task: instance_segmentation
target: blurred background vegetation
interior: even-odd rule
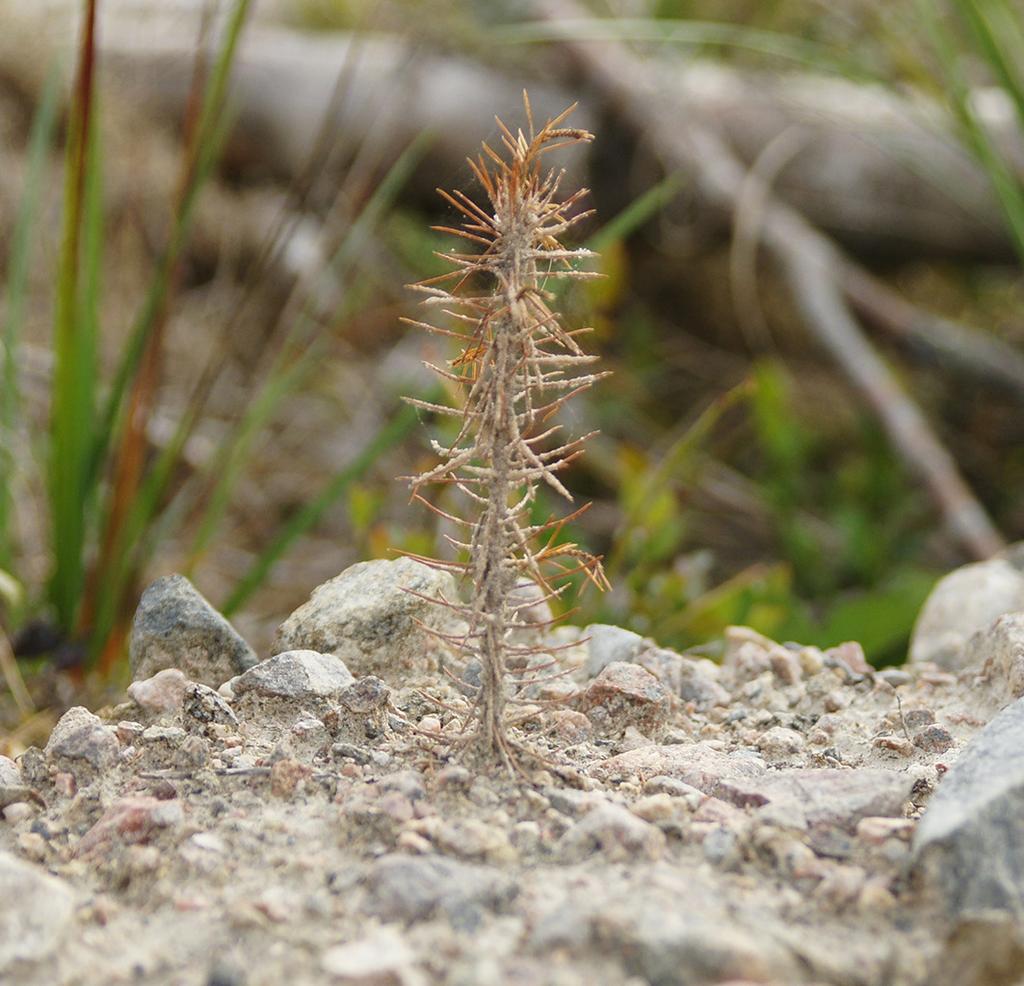
[[[598,132],[589,160],[571,162],[566,185],[589,184],[596,213],[579,235],[601,253],[603,280],[573,285],[560,300],[569,325],[593,324],[590,346],[615,373],[566,414],[574,430],[601,429],[567,483],[594,507],[566,535],[605,556],[613,592],[580,597],[573,622],[616,622],[677,648],[713,652],[725,625],[746,623],[774,638],[829,645],[859,639],[874,663],[902,662],[917,610],[939,574],[980,554],[958,539],[877,415],[813,336],[771,265],[703,207],[700,182],[658,155],[655,144],[559,46],[560,21],[519,0],[288,0],[220,3],[70,2],[0,8],[0,331],[4,342],[0,434],[0,648],[7,689],[0,724],[25,723],[87,682],[123,675],[126,631],[141,588],[160,573],[184,571],[264,654],[275,626],[317,585],[359,559],[438,551],[436,521],[397,479],[430,463],[428,437],[444,437],[444,425],[404,407],[399,396],[429,394],[428,339],[398,322],[416,311],[406,285],[444,268],[434,252],[451,247],[430,225],[452,220],[434,185],[476,192],[460,159],[496,133],[492,112],[516,126],[524,84],[545,113],[579,99],[579,122]],[[1020,6],[1007,0],[594,0],[570,27],[575,37],[627,49],[666,79],[664,112],[653,125],[670,131],[702,108],[747,166],[916,311],[954,319],[1013,354],[1024,342],[1019,250],[1024,242],[1024,39]],[[988,379],[913,334],[868,333],[1008,543],[1024,534],[1024,400],[1009,372]],[[922,132],[962,170],[928,173],[936,158],[916,145]],[[887,196],[918,211],[916,226],[877,204]],[[813,187],[786,181],[814,151]],[[777,110],[781,131],[741,146]],[[875,156],[869,184],[857,159],[862,147]]]

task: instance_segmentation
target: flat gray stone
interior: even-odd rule
[[[62,716],[53,729],[45,748],[46,757],[72,770],[82,767],[103,770],[113,766],[119,761],[120,747],[114,728],[103,724],[99,718],[83,707],[73,707]]]
[[[453,576],[405,557],[393,560],[377,560],[359,563],[314,590],[309,600],[295,611],[279,626],[273,646],[276,653],[292,650],[311,650],[338,656],[356,675],[376,674],[391,685],[401,683],[408,669],[434,666],[441,645],[439,639],[423,627],[450,633],[457,629],[451,611],[428,600],[442,598],[454,602],[458,597]]]
[[[457,861],[439,856],[423,856],[415,857],[392,855],[383,857],[375,863],[366,880],[367,894],[363,904],[364,911],[386,922],[397,921],[412,923],[428,919],[439,913],[446,915],[454,927],[471,930],[479,923],[485,912],[505,909],[518,893],[515,883],[497,869]]]
[[[269,701],[309,707],[317,712],[332,704],[356,681],[344,662],[334,655],[305,650],[295,650],[282,653],[257,664],[226,684],[236,699]]]
[[[740,914],[729,913],[716,899],[713,888],[702,888],[698,879],[673,880],[678,886],[677,893],[667,893],[658,884],[658,871],[653,872],[649,891],[602,903],[591,911],[591,926],[595,943],[591,947],[623,963],[627,972],[654,986],[706,986],[727,982],[798,982],[803,980],[789,950]]]
[[[74,893],[65,882],[48,874],[41,869],[6,852],[0,851],[0,927],[0,973],[4,973],[17,962],[34,962],[44,959],[55,951],[67,932],[73,916]]]
[[[910,646],[910,662],[932,662],[950,670],[957,670],[972,665],[976,658],[966,645],[972,635],[987,628],[1002,614],[1024,611],[1024,575],[1005,559],[997,558],[960,567],[938,582],[923,606],[914,629]]]
[[[740,797],[750,804],[758,797],[765,798],[761,814],[796,828],[819,827],[834,827],[852,833],[861,819],[867,817],[900,817],[912,791],[914,780],[908,773],[877,768],[841,769],[819,768],[798,768],[770,772],[748,784],[740,786]]]
[[[190,679],[215,688],[256,664],[257,656],[226,619],[214,609],[186,578],[180,575],[171,575],[156,580],[144,592],[133,621],[129,650],[131,672],[134,681],[149,679],[162,669],[179,668]]]
[[[990,909],[1009,912],[1024,920],[1024,701],[1017,701],[1000,712],[964,749],[938,787],[916,829],[912,846],[913,869],[921,886],[954,914]]]

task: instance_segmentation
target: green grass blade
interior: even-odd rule
[[[249,455],[252,442],[286,396],[294,391],[315,367],[322,349],[305,341],[315,326],[307,305],[297,318],[269,372],[263,389],[250,404],[238,428],[227,438],[211,461],[210,475],[216,477],[189,553],[188,571],[193,570],[210,543],[226,512]],[[362,257],[363,244],[416,170],[432,139],[429,134],[420,134],[407,147],[388,171],[346,234],[328,265],[335,278],[345,277]]]
[[[642,493],[625,506],[622,518],[614,535],[605,567],[610,581],[620,572],[639,537],[643,536],[645,514],[648,506],[669,481],[693,467],[696,454],[707,441],[714,429],[725,413],[750,394],[752,382],[745,380],[713,401],[671,444],[656,464],[649,469],[642,486]]]
[[[237,0],[209,81],[204,91],[196,131],[169,240],[152,279],[119,364],[103,410],[90,457],[89,473],[94,485],[104,468],[123,423],[132,386],[150,337],[163,317],[174,279],[174,273],[189,232],[199,194],[214,170],[231,122],[225,108],[227,84],[251,0]],[[196,408],[187,410],[173,436],[146,473],[140,489],[125,518],[112,533],[109,552],[104,555],[104,570],[98,574],[90,617],[90,660],[94,662],[103,652],[116,626],[129,584],[153,544],[146,534],[164,504],[184,447],[197,418]]]
[[[1011,168],[987,130],[978,120],[971,103],[971,91],[960,65],[961,54],[949,29],[943,21],[941,13],[930,0],[916,0],[920,17],[930,34],[932,43],[946,79],[952,109],[960,125],[968,145],[984,168],[1004,211],[1008,228],[1019,256],[1024,260],[1024,193]]]
[[[418,415],[413,407],[405,405],[394,416],[373,438],[352,462],[338,473],[315,499],[300,510],[284,525],[276,537],[259,556],[222,606],[222,611],[227,617],[236,612],[264,582],[274,565],[292,546],[296,541],[315,526],[330,507],[356,482],[364,475],[382,455],[402,441],[414,428],[418,422]]]
[[[18,431],[20,418],[19,349],[27,295],[28,279],[31,262],[31,233],[37,221],[49,150],[52,145],[58,106],[59,74],[52,70],[47,79],[33,124],[28,147],[27,178],[11,240],[6,294],[7,308],[3,329],[2,344],[4,358],[2,384],[0,391],[0,569],[12,568],[13,542],[12,524],[13,494],[11,485],[15,478],[12,443]]]
[[[687,180],[685,175],[677,172],[669,175],[639,196],[610,220],[586,242],[586,247],[599,253],[620,242],[625,239],[673,201],[685,185]]]
[[[197,142],[197,159],[186,183],[170,236],[131,332],[121,360],[118,366],[100,418],[96,445],[92,454],[91,469],[94,478],[99,475],[118,430],[129,386],[136,373],[148,339],[154,328],[170,288],[173,272],[187,240],[199,195],[214,168],[227,133],[228,123],[225,107],[227,86],[242,31],[252,0],[238,0],[226,29],[225,39],[217,58],[210,82],[205,92],[198,125]]]
[[[285,396],[296,391],[310,376],[323,354],[323,346],[313,346],[303,358],[293,365],[275,374],[248,407],[246,414],[230,441],[214,459],[212,472],[217,478],[190,548],[185,574],[190,575],[220,527],[229,506],[236,486],[249,460],[253,444]]]
[[[88,0],[84,20],[73,111],[70,116],[65,175],[64,227],[58,273],[54,341],[54,372],[51,408],[50,497],[54,564],[50,593],[59,624],[66,633],[73,632],[83,585],[86,537],[86,508],[90,484],[86,482],[95,407],[95,320],[83,311],[83,294],[87,303],[94,295],[93,286],[82,283],[95,271],[88,261],[83,275],[82,241],[92,245],[101,231],[86,229],[87,223],[101,223],[102,216],[91,203],[97,187],[89,178],[89,163],[95,160],[94,76],[95,72],[95,0]]]
[[[1001,0],[990,0],[986,3],[980,3],[975,0],[954,0],[956,7],[971,30],[980,53],[992,71],[997,81],[1013,101],[1019,119],[1024,121],[1024,80],[1020,73],[1019,60],[1024,53],[1024,45],[1021,40],[1021,29],[1016,15]],[[1006,49],[1010,44],[1016,49],[1011,52]]]

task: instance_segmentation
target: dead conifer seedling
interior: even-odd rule
[[[551,649],[528,645],[516,629],[541,627],[528,613],[539,600],[516,591],[524,579],[532,580],[548,602],[566,591],[571,576],[581,573],[599,588],[607,587],[600,560],[571,543],[559,542],[563,526],[587,508],[538,523],[533,518],[539,485],[544,483],[571,503],[573,497],[557,475],[579,454],[588,435],[566,440],[554,416],[565,403],[605,375],[588,370],[597,357],[584,353],[576,338],[589,329],[566,330],[551,306],[553,295],[545,286],[554,279],[598,276],[575,267],[591,251],[563,248],[559,238],[587,213],[573,213],[586,190],[557,199],[562,173],[546,167],[544,155],[555,148],[592,141],[591,133],[564,125],[574,106],[535,129],[528,97],[523,93],[527,130],[513,133],[499,120],[501,151],[482,143],[482,154],[468,162],[489,203],[484,207],[459,190],[439,192],[463,217],[459,228],[437,227],[478,248],[473,252],[440,253],[455,269],[413,286],[427,296],[423,303],[447,315],[446,325],[408,319],[409,323],[458,342],[462,353],[446,367],[428,364],[456,395],[452,406],[410,399],[420,409],[459,419],[459,433],[451,446],[431,442],[442,461],[435,467],[412,479],[413,496],[465,534],[445,537],[457,553],[457,560],[418,559],[460,575],[467,601],[438,599],[464,622],[466,631],[448,638],[467,663],[479,662],[480,682],[467,717],[468,735],[511,768],[516,759],[507,732],[507,704],[519,701],[518,691],[552,671]],[[419,492],[428,483],[456,487],[467,511],[461,517],[430,504]]]

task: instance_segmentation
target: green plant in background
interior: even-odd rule
[[[597,335],[616,324],[608,358],[617,374],[584,415],[604,432],[572,483],[599,504],[586,523],[571,524],[567,537],[608,557],[616,592],[586,597],[578,620],[619,622],[681,648],[702,644],[732,622],[749,623],[771,636],[829,643],[856,636],[876,661],[896,659],[934,573],[913,559],[925,557],[913,496],[884,437],[864,417],[848,416],[831,431],[799,404],[798,389],[776,360],[756,365],[747,381],[716,401],[705,388],[700,415],[657,398],[678,388],[664,357],[666,341],[678,327],[629,294],[636,282],[631,237],[667,208],[682,184],[670,175],[586,242],[603,253],[604,282],[570,288],[559,301],[572,319],[582,308],[594,313]],[[64,640],[80,648],[89,667],[114,667],[142,574],[158,546],[172,538],[184,546],[185,572],[198,572],[220,533],[260,435],[287,397],[307,381],[326,350],[315,319],[303,308],[267,361],[248,407],[198,474],[181,484],[182,451],[198,422],[215,373],[205,373],[169,442],[154,450],[144,432],[156,389],[155,362],[199,194],[212,172],[230,120],[225,92],[249,3],[235,0],[208,71],[197,74],[197,111],[188,122],[180,187],[164,249],[126,347],[110,377],[97,372],[102,330],[97,315],[104,270],[100,109],[93,90],[94,54],[85,32],[69,117],[63,245],[56,289],[53,408],[45,451],[54,574],[47,589],[25,584],[14,515],[22,494],[26,457],[11,441],[25,432],[17,369],[33,249],[59,100],[54,79],[40,103],[30,143],[28,177],[8,255],[0,404],[0,580],[5,627],[16,628],[32,615],[53,614]],[[921,40],[895,55],[872,43],[838,58],[831,27],[799,34],[807,15],[799,4],[738,2],[725,9],[696,0],[657,0],[633,19],[589,20],[578,27],[583,34],[674,45],[757,65],[785,63],[862,78],[916,58]],[[1013,167],[982,125],[969,91],[979,74],[1003,87],[1024,122],[1023,47],[1019,16],[1008,0],[921,2],[918,8],[966,143],[990,173],[1019,247],[1024,255],[1024,196]],[[235,614],[264,582],[275,563],[339,501],[345,501],[358,550],[366,555],[386,555],[388,543],[422,554],[431,534],[395,511],[370,474],[375,462],[413,433],[417,414],[404,407],[288,517],[221,602]],[[330,262],[333,277],[355,279],[368,237],[384,235],[385,249],[419,276],[433,275],[436,239],[419,231],[421,219],[390,208],[427,146],[416,141],[367,200]],[[756,549],[724,558],[706,549],[699,493],[723,468],[742,478],[759,533]],[[460,24],[508,50],[552,36],[550,24],[519,22],[491,8],[460,12]],[[367,4],[320,0],[305,4],[306,17],[351,28],[365,23]],[[536,522],[555,506],[542,490],[533,511]],[[343,318],[358,304],[357,292],[348,291]],[[85,2],[88,25],[96,4]]]
[[[15,443],[22,426],[18,360],[31,260],[31,232],[37,217],[43,184],[47,170],[47,155],[56,121],[58,89],[58,76],[50,74],[31,133],[28,156],[27,182],[10,244],[6,298],[6,316],[3,326],[3,385],[0,394],[0,568],[8,585],[14,584],[12,574],[15,557],[13,508],[15,500],[16,462]],[[15,619],[20,615],[21,589],[5,593],[8,610]]]
[[[66,148],[63,243],[57,273],[50,427],[45,449],[48,474],[52,577],[45,591],[22,587],[14,508],[27,463],[15,460],[13,443],[23,423],[18,384],[19,348],[33,241],[58,100],[55,78],[40,103],[31,141],[29,176],[8,267],[2,367],[5,384],[0,406],[0,572],[18,606],[7,604],[4,626],[15,629],[31,616],[52,615],[52,628],[42,633],[37,652],[60,650],[65,662],[108,673],[117,669],[141,577],[158,547],[171,537],[188,544],[186,569],[194,569],[216,538],[257,438],[285,399],[309,378],[324,353],[309,293],[240,419],[224,436],[209,461],[186,486],[180,482],[184,448],[197,426],[220,369],[216,356],[203,371],[177,427],[162,448],[150,449],[146,428],[159,382],[159,351],[200,194],[214,171],[229,125],[228,84],[251,1],[236,0],[225,20],[219,49],[207,68],[197,69],[192,104],[197,108],[187,120],[181,178],[166,244],[108,384],[104,387],[97,358],[102,336],[98,313],[103,267],[102,146],[96,88],[95,0],[86,0]],[[377,432],[265,546],[229,597],[225,609],[233,612],[261,585],[275,562],[388,450],[415,426],[415,413],[405,408]],[[328,264],[331,277],[349,279],[363,263],[362,246],[382,220],[430,142],[423,136],[411,145],[382,179],[345,232]],[[267,263],[281,243],[272,239],[267,250]]]
[[[948,3],[918,0],[917,9],[921,20],[925,25],[943,75],[948,103],[959,125],[966,145],[986,171],[1001,205],[1020,257],[1024,260],[1024,189],[1017,175],[1017,168],[996,141],[979,115],[978,106],[972,98],[972,80],[968,72],[972,62],[987,69],[989,81],[999,86],[1012,106],[1019,127],[1024,127],[1024,33],[1019,12],[1006,0],[952,0]]]

